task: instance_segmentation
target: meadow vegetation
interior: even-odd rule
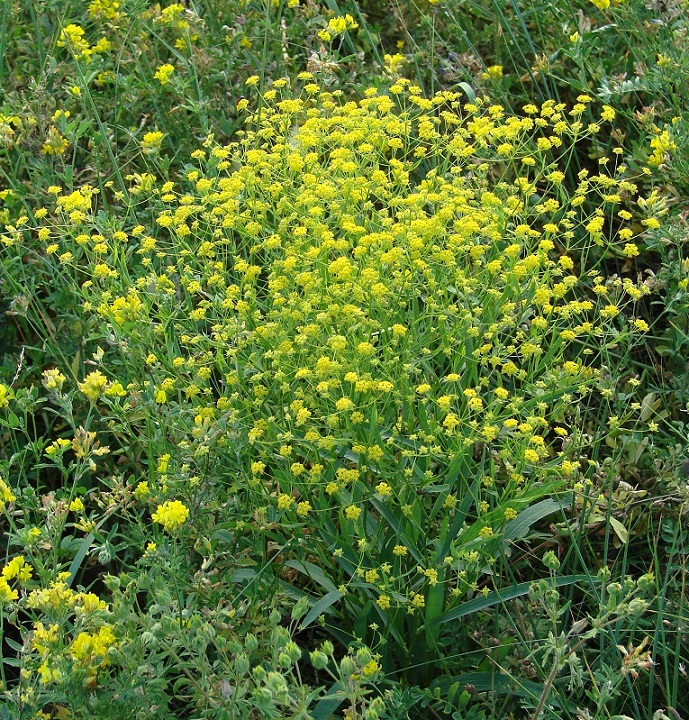
[[[689,551],[689,257],[687,253],[689,10],[684,3],[600,0],[529,3],[480,0],[357,2],[215,0],[157,3],[141,0],[7,0],[0,8],[0,492],[0,719],[183,718],[198,720],[557,719],[676,720],[689,714],[687,555]]]

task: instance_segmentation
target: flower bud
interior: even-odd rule
[[[292,610],[291,615],[292,619],[296,621],[302,618],[308,612],[309,606],[309,600],[308,596],[302,596],[297,602],[294,606]]]
[[[274,694],[279,695],[287,693],[288,687],[285,679],[279,672],[269,672],[266,681],[266,685]]]
[[[561,563],[555,554],[554,551],[550,550],[544,554],[543,559],[544,564],[549,570],[556,571],[560,568]]]
[[[597,574],[598,579],[603,582],[607,581],[610,577],[611,573],[609,568],[606,566],[602,566],[599,570]]]
[[[247,650],[250,652],[257,650],[259,644],[256,636],[252,633],[248,633],[244,640],[244,644]]]
[[[655,578],[652,573],[648,573],[641,576],[637,581],[637,586],[639,590],[645,593],[650,591],[655,588]]]
[[[343,677],[349,677],[356,672],[356,664],[352,658],[346,655],[340,662],[340,670]]]
[[[235,657],[234,663],[236,672],[240,677],[245,675],[249,671],[250,667],[250,662],[246,654],[242,653]]]
[[[647,602],[640,598],[633,598],[629,603],[629,613],[634,616],[637,617],[641,616],[647,608]]]
[[[310,657],[312,665],[316,670],[320,670],[325,669],[328,663],[328,656],[323,652],[319,650],[310,653]]]
[[[301,651],[297,644],[293,641],[289,641],[285,647],[285,652],[289,657],[292,662],[297,662],[301,657]]]
[[[371,653],[369,649],[364,647],[359,649],[356,654],[356,659],[358,664],[363,667],[370,662],[372,658]]]

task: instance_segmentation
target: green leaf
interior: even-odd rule
[[[611,517],[610,520],[610,524],[615,534],[621,542],[623,544],[627,544],[629,537],[628,531],[625,527],[620,521],[616,519]]]
[[[443,580],[444,572],[440,571],[437,584],[430,587],[426,601],[425,618],[424,622],[425,626],[426,642],[428,647],[433,648],[437,646],[439,634],[441,629],[440,625],[435,624],[435,620],[441,615],[444,605],[445,593],[445,586]]]
[[[647,393],[643,399],[641,405],[642,405],[639,417],[642,422],[647,421],[653,413],[662,404],[662,400],[656,400],[656,396],[655,393]]]
[[[458,619],[493,606],[528,594],[532,586],[532,582],[525,582],[506,588],[493,591],[464,603],[439,617],[434,622],[442,624]],[[558,578],[554,581],[557,587],[561,587],[578,583],[579,582],[596,582],[589,575],[571,575]]]
[[[305,575],[329,592],[337,591],[337,589],[333,582],[327,577],[322,569],[314,564],[309,562],[305,562],[297,560],[290,560],[285,563],[285,566],[297,570]]]
[[[71,371],[74,377],[78,378],[80,374],[80,368],[81,364],[80,351],[77,351],[73,359],[71,366]]]
[[[238,568],[232,573],[230,581],[235,583],[239,583],[243,582],[247,580],[253,580],[257,577],[258,573],[254,570],[250,568]]]
[[[216,540],[223,544],[233,545],[236,541],[236,536],[228,530],[224,529],[215,530],[211,536],[211,540]]]
[[[570,496],[560,501],[550,498],[541,501],[532,506],[527,508],[505,526],[505,538],[511,540],[518,540],[524,538],[532,525],[547,516],[570,505],[572,501],[572,497]]]
[[[468,83],[464,82],[460,82],[456,85],[461,88],[464,92],[471,103],[475,102],[476,98],[476,94],[472,87]]]
[[[330,688],[326,694],[319,702],[314,709],[312,713],[313,720],[330,720],[339,706],[346,700],[347,696],[344,686],[339,679]]]
[[[544,685],[532,681],[515,678],[505,673],[495,672],[475,672],[457,676],[443,678],[433,683],[432,687],[439,687],[443,693],[448,693],[451,687],[458,685],[460,689],[472,685],[477,692],[491,692],[503,695],[508,695],[537,701],[543,693]],[[554,696],[549,701],[556,707],[565,708],[570,712],[575,712],[575,706]]]
[[[4,640],[8,646],[16,652],[21,653],[25,651],[25,648],[19,643],[9,637],[5,636]]]
[[[343,594],[337,590],[331,591],[315,603],[302,622],[300,626],[300,630],[304,630],[308,626],[329,608],[343,597]]]
[[[79,548],[69,567],[69,578],[67,582],[68,586],[71,586],[80,567],[95,538],[94,533],[90,533],[83,538],[83,539],[80,543]]]
[[[437,563],[443,562],[444,557],[448,555],[451,544],[461,532],[465,523],[466,517],[473,503],[478,491],[479,484],[479,480],[476,479],[469,490],[464,496],[456,512],[451,526],[447,532],[437,556]]]

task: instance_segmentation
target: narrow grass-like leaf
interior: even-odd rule
[[[435,622],[442,624],[458,619],[493,606],[528,594],[532,585],[530,581],[499,590],[491,591],[487,595],[475,598],[449,611],[438,618]],[[581,574],[558,577],[555,582],[557,588],[581,582],[591,582],[590,576]]]

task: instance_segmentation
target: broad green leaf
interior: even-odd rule
[[[300,630],[303,630],[307,627],[323,613],[327,609],[342,598],[343,594],[337,590],[333,590],[316,602],[305,617],[300,626]]]
[[[475,102],[476,98],[476,94],[472,87],[468,83],[464,82],[460,82],[456,85],[461,88],[464,92],[471,103]]]
[[[290,560],[285,563],[285,566],[296,570],[304,574],[329,592],[337,591],[337,589],[333,582],[327,577],[321,568],[312,563],[296,560]]]
[[[547,498],[524,510],[515,518],[506,524],[504,536],[507,540],[518,540],[524,538],[533,524],[550,515],[570,505],[573,497],[569,496],[559,501],[552,498]]]
[[[622,544],[627,544],[629,537],[628,531],[622,523],[618,520],[612,517],[610,519],[610,524],[615,534]]]

